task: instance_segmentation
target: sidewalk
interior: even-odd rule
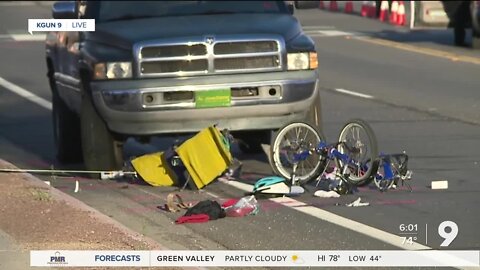
[[[80,201],[49,186],[42,181],[28,174],[0,173],[0,269],[29,269],[29,250],[36,250],[120,250],[148,250],[153,249],[158,250],[165,249],[160,244],[129,229]],[[0,160],[0,168],[15,168],[11,163]]]

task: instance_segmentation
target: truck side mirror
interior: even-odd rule
[[[77,18],[75,1],[57,1],[59,2],[55,2],[52,8],[52,17],[55,19],[75,19]]]
[[[294,5],[294,4],[290,2],[288,4],[287,2],[287,7],[289,14],[293,15],[294,13],[294,8],[295,10]]]

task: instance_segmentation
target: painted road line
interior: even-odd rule
[[[335,29],[335,27],[333,26],[302,26],[302,30],[303,29],[306,31],[310,30],[314,30],[331,29]]]
[[[349,36],[354,35],[354,33],[341,31],[335,30],[319,30],[315,32],[317,32],[326,36]]]
[[[35,5],[35,1],[7,1],[3,2],[0,2],[0,7],[10,7],[27,6],[31,6]]]
[[[269,200],[290,208],[303,213],[328,222],[368,236],[397,247],[407,250],[423,250],[432,249],[431,247],[425,246],[414,242],[413,244],[405,245],[402,244],[404,240],[403,238],[398,236],[364,224],[335,214],[314,206],[310,206],[300,201],[287,197],[282,197],[278,198],[271,198]],[[236,181],[221,180],[221,182],[249,193],[253,191],[253,187],[254,186]]]
[[[335,88],[337,89],[333,89],[337,92],[349,95],[363,98],[368,99],[374,99],[374,97],[370,95],[365,94],[357,92],[344,89],[340,88]]]
[[[0,78],[0,86],[1,86],[12,92],[33,102],[49,110],[52,110],[52,103],[30,92],[25,89],[10,82],[1,77]]]
[[[46,35],[44,34],[36,34],[32,35],[28,34],[10,34],[11,38],[15,41],[45,41],[46,39]]]
[[[461,55],[440,50],[415,46],[394,41],[384,39],[380,39],[371,37],[357,37],[356,40],[358,40],[370,43],[389,47],[403,50],[423,54],[438,57],[450,60],[456,62],[460,62],[469,63],[473,64],[480,65],[480,58],[476,57]]]
[[[308,29],[304,32],[308,35],[318,37],[330,37],[349,36],[358,36],[356,33],[340,31],[336,30],[320,30],[312,29]]]

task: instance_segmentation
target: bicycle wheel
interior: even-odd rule
[[[349,121],[341,130],[338,141],[342,142],[337,146],[337,150],[341,153],[347,156],[350,162],[337,158],[336,160],[337,166],[343,174],[345,180],[351,184],[358,186],[363,186],[369,184],[374,178],[378,168],[378,154],[377,141],[374,133],[370,126],[364,121],[360,119],[355,119]]]
[[[297,183],[302,184],[307,182],[316,178],[325,164],[325,158],[315,153],[312,153],[305,158],[295,160],[294,156],[316,148],[321,141],[325,142],[325,136],[311,125],[303,122],[295,122],[287,125],[280,129],[276,134],[270,149],[271,165],[272,169],[276,174],[288,179],[290,179],[293,172],[293,164],[297,162],[297,169],[295,173]]]

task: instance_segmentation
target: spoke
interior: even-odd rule
[[[305,133],[305,138],[304,136],[303,141],[305,141],[307,136],[308,136],[309,132],[308,129]]]
[[[302,173],[303,171],[302,176],[305,176],[306,175],[305,171],[306,172],[305,168],[303,164],[303,161],[302,164]]]
[[[309,166],[313,169],[314,167],[310,161],[310,157],[306,159],[306,164],[307,162]]]

